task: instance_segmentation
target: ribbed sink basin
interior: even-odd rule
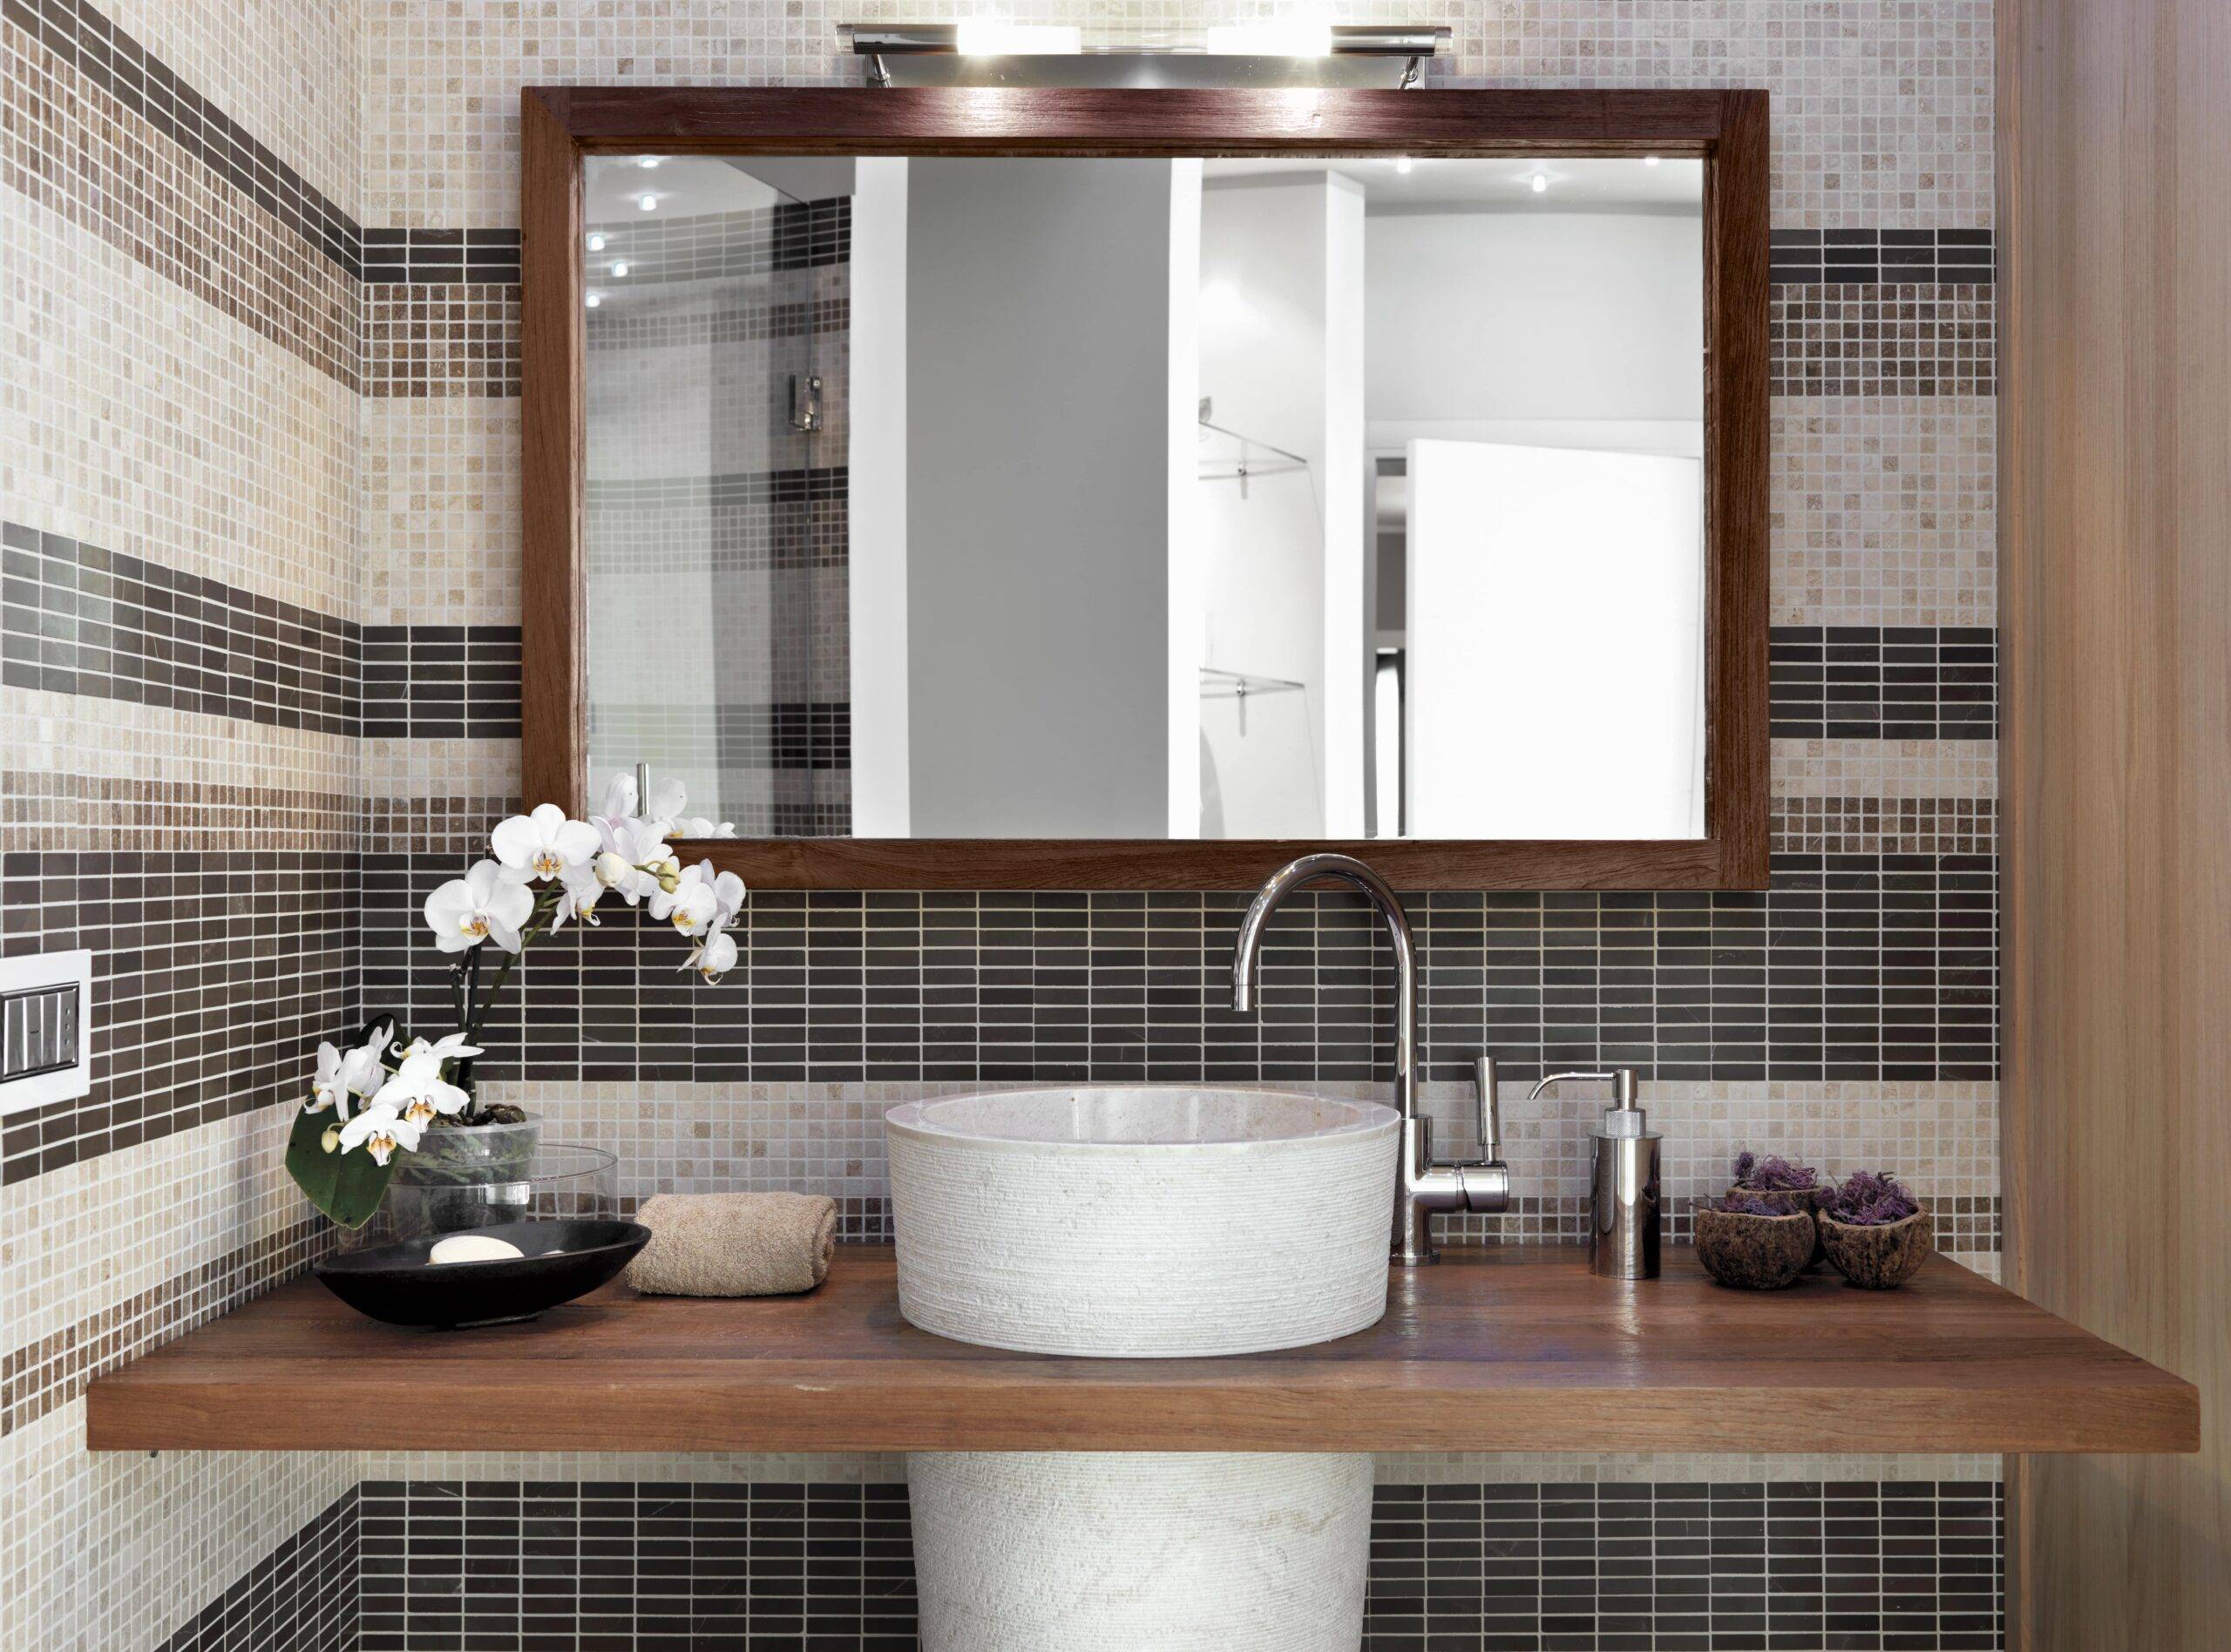
[[[1262,1351],[1327,1341],[1373,1325],[1385,1311],[1399,1120],[1385,1105],[1264,1091],[1171,1087],[1086,1087],[974,1094],[901,1106],[887,1114],[901,1311],[912,1324],[964,1342],[1018,1351],[1106,1357],[1196,1357]]]

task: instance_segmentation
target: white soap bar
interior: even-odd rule
[[[446,1237],[436,1242],[429,1251],[429,1262],[433,1264],[482,1262],[521,1257],[524,1253],[516,1246],[506,1241],[480,1234],[461,1233]]]

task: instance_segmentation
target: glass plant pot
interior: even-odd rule
[[[524,1157],[474,1180],[410,1180],[399,1173],[390,1183],[378,1211],[359,1229],[341,1230],[340,1249],[345,1253],[396,1242],[524,1221],[576,1219],[608,1221],[619,1218],[615,1155],[602,1150],[578,1145],[551,1143],[533,1145]],[[530,1126],[480,1127],[517,1131]]]
[[[521,1122],[467,1126],[443,1125],[428,1127],[422,1135],[417,1149],[401,1159],[393,1183],[428,1186],[468,1184],[515,1179],[527,1169],[535,1157],[540,1136],[541,1120],[532,1115]]]

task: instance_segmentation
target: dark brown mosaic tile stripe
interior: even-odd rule
[[[520,394],[519,296],[518,286],[466,282],[454,285],[376,285],[364,288],[363,389],[368,396],[394,397],[481,396],[515,397]]]
[[[212,1260],[38,1341],[0,1354],[0,1437],[14,1432],[79,1397],[92,1379],[303,1272],[331,1244],[332,1229],[322,1217],[311,1217]]]
[[[252,831],[257,846],[266,850],[338,853],[356,848],[363,826],[361,800],[349,794],[7,770],[0,772],[0,851],[151,850],[229,851],[240,846],[244,829]]]
[[[1989,856],[1997,853],[1999,816],[1995,798],[1780,797],[1773,804],[1772,847],[1777,855],[1868,855]]]
[[[157,1652],[358,1652],[361,1619],[358,1567],[362,1550],[358,1489],[353,1487],[165,1641]]]
[[[518,626],[366,626],[363,633],[363,734],[368,738],[518,738],[520,730],[521,634]]]
[[[1739,1652],[1745,1649],[1990,1652],[2004,1645],[2003,1487],[1993,1482],[1778,1482],[1380,1486],[1374,1500],[1365,1652]]]
[[[12,852],[0,857],[0,951],[10,956],[85,946],[95,953],[92,1089],[87,1096],[16,1114],[0,1122],[0,1181],[10,1183],[125,1147],[300,1097],[317,1041],[356,1026],[359,856],[353,853],[306,854],[265,850],[249,840],[227,851]]]
[[[0,0],[0,15],[31,36],[61,65],[73,70],[243,193],[249,200],[322,253],[342,272],[355,276],[359,269],[361,233],[352,219],[242,126],[85,0]]]
[[[1461,1213],[1441,1216],[1434,1229],[1441,1240],[1449,1243],[1586,1245],[1590,1238],[1590,1211],[1586,1198],[1521,1197],[1508,1214],[1490,1215]],[[1997,1195],[1960,1195],[1930,1202],[1936,1249],[1949,1253],[1994,1253],[2002,1250],[2002,1202]],[[1663,1208],[1665,1242],[1685,1246],[1693,1242],[1696,1200],[1668,1197]],[[1901,1167],[1829,1163],[1820,1168],[1837,1178],[1861,1168],[1900,1170]]]
[[[1786,285],[1774,287],[1770,303],[1771,393],[1779,396],[1894,396],[1990,395],[1996,392],[1996,300],[1989,287],[1934,283]]]
[[[1995,281],[1994,236],[1992,229],[1775,229],[1771,231],[1771,280],[1774,285],[1895,283],[1988,284]]]
[[[1940,1481],[1384,1486],[1373,1496],[1366,1652],[1516,1649],[1528,1652],[1833,1648],[1954,1652],[2003,1646],[2004,1506],[1997,1483]],[[592,1482],[366,1482],[361,1488],[363,1652],[451,1652],[457,1646],[629,1648],[643,1652],[775,1647],[892,1652],[918,1645],[910,1516],[905,1486]]]
[[[844,299],[826,299],[798,303],[728,304],[690,313],[641,313],[617,308],[608,301],[589,314],[587,345],[591,353],[661,348],[707,348],[844,332],[849,327],[849,301]]]
[[[672,937],[624,909],[523,971],[523,990],[491,1021],[488,1076],[514,1077],[522,1031],[532,1034],[532,1079],[621,1081],[1367,1081],[1384,1073],[1391,980],[1377,930],[1362,907],[1335,895],[1312,897],[1272,927],[1262,1014],[1241,1018],[1229,1009],[1230,951],[1245,898],[1238,894],[758,893],[740,927],[740,967],[716,988],[676,972]],[[1422,894],[1408,897],[1425,972],[1422,1001],[1427,1076],[1461,1082],[1481,1046],[1499,1052],[1515,1078],[1553,1067],[1631,1065],[1649,1079],[1701,1080],[1991,1080],[1997,1073],[1996,863],[1988,856],[1780,856],[1768,892]],[[446,1001],[439,958],[420,942],[425,894],[460,870],[456,856],[368,853],[364,864],[365,1007],[424,1018]]]
[[[350,389],[359,385],[359,298],[351,263],[336,262],[323,245],[262,207],[243,189],[33,37],[55,37],[57,30],[26,10],[31,0],[1,0],[0,51],[7,59],[0,81],[0,180]],[[209,121],[185,108],[195,94],[170,80],[178,130],[214,130]],[[64,16],[73,10],[58,0],[38,0],[42,11]],[[140,70],[149,85],[169,75],[156,64]]]
[[[0,680],[7,686],[90,696],[346,736],[356,735],[361,640],[351,622],[118,552],[6,523],[0,525]]]
[[[520,282],[520,233],[515,228],[367,228],[363,231],[363,279],[366,283],[515,285]]]
[[[1773,737],[1779,739],[1991,740],[1997,737],[1997,633],[1990,627],[1884,627],[1777,626],[1770,634],[1770,714]]]

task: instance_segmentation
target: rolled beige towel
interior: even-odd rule
[[[643,1205],[635,1217],[653,1236],[627,1269],[626,1281],[639,1292],[701,1297],[749,1297],[804,1292],[818,1285],[827,1276],[833,1250],[837,1207],[830,1196],[776,1192],[655,1195]]]

